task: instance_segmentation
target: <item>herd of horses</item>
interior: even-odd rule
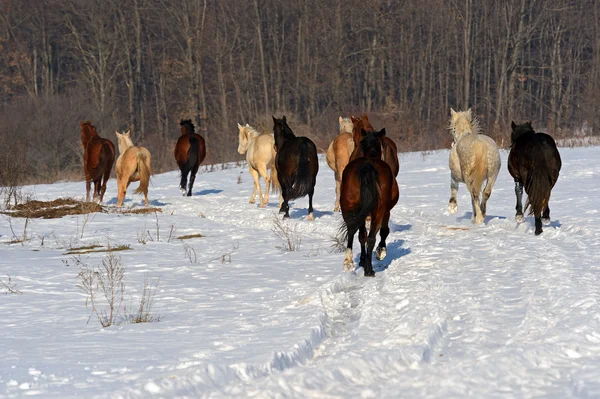
[[[390,215],[399,198],[398,182],[399,164],[397,145],[386,135],[386,129],[376,130],[365,113],[362,117],[339,118],[339,133],[328,147],[326,159],[335,176],[336,196],[334,211],[341,211],[343,220],[342,232],[348,237],[343,270],[354,270],[352,247],[357,231],[361,249],[359,266],[363,267],[365,276],[374,276],[372,261],[373,249],[378,260],[385,259]],[[280,119],[273,117],[273,133],[260,133],[249,125],[238,125],[239,135],[238,153],[245,154],[254,186],[249,202],[254,204],[258,193],[260,208],[269,204],[269,191],[280,192],[279,205],[284,218],[289,218],[289,201],[308,195],[309,203],[307,220],[313,220],[313,197],[319,165],[316,146],[309,138],[295,135],[284,116]],[[464,183],[471,197],[473,223],[482,224],[486,216],[487,202],[490,197],[501,166],[499,150],[494,140],[481,133],[479,122],[471,110],[456,112],[452,108],[449,129],[454,139],[450,153],[451,195],[448,205],[449,212],[454,215],[458,208],[456,197],[459,183]],[[543,221],[549,222],[550,216],[549,202],[551,191],[557,181],[561,167],[561,159],[555,141],[548,134],[535,132],[530,122],[519,125],[512,122],[511,145],[508,160],[508,169],[515,182],[516,206],[516,220],[521,223],[524,219],[522,200],[523,188],[528,196],[525,208],[535,218],[535,236],[542,233]],[[94,183],[93,199],[102,202],[115,157],[115,147],[110,140],[100,137],[91,122],[80,121],[86,183],[86,201],[90,200],[91,183]],[[151,173],[151,155],[146,148],[134,145],[129,132],[117,134],[119,153],[116,163],[117,185],[117,206],[122,206],[129,183],[139,181],[140,185],[134,193],[143,194],[148,207],[148,190]],[[191,120],[181,120],[181,134],[175,146],[174,155],[181,172],[180,188],[183,195],[191,196],[196,174],[206,154],[205,139],[197,133]],[[265,191],[261,190],[260,177],[265,181]],[[380,236],[380,244],[375,248],[377,232]]]

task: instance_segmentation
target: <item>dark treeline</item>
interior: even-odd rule
[[[271,116],[286,113],[294,131],[311,137],[322,150],[337,132],[337,116],[368,112],[376,128],[385,127],[401,151],[443,148],[451,141],[446,129],[449,108],[462,109],[473,107],[487,133],[504,145],[511,120],[533,120],[534,126],[559,136],[570,136],[585,126],[588,134],[600,134],[600,0],[292,0],[0,0],[0,171],[22,164],[30,181],[81,176],[82,153],[79,136],[79,119],[92,120],[102,135],[115,141],[114,130],[131,129],[135,142],[151,149],[155,171],[176,169],[172,153],[181,118],[192,118],[207,141],[207,162],[238,160],[236,122],[248,123],[265,131],[272,128]]]

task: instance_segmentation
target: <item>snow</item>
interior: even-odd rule
[[[162,213],[145,215],[103,214],[28,221],[28,242],[9,244],[13,234],[22,235],[25,220],[0,216],[0,279],[9,275],[21,294],[0,295],[0,397],[262,397],[390,397],[557,397],[600,397],[600,229],[600,148],[561,149],[563,168],[550,202],[552,223],[536,238],[531,217],[516,225],[514,185],[506,169],[506,153],[502,153],[503,166],[488,205],[488,215],[483,226],[472,226],[470,201],[464,185],[459,186],[457,215],[447,214],[450,185],[447,151],[400,154],[400,199],[392,214],[387,259],[375,262],[376,278],[364,279],[361,268],[352,273],[341,273],[344,253],[330,250],[342,217],[332,212],[335,198],[333,174],[322,158],[314,198],[315,222],[306,221],[307,197],[294,202],[287,226],[301,237],[300,251],[282,252],[281,241],[272,231],[278,200],[273,194],[267,209],[248,203],[253,182],[246,168],[232,164],[226,169],[197,175],[193,197],[180,197],[177,171],[155,176],[149,194],[151,205],[162,208]],[[76,287],[78,268],[66,250],[79,245],[130,245],[133,250],[118,252],[125,266],[126,304],[135,306],[145,278],[158,284],[153,311],[159,322],[101,327],[85,305],[85,295]],[[83,199],[84,182],[27,187],[41,201],[69,195]],[[105,252],[80,255],[89,266],[100,264]],[[126,196],[126,207],[142,207],[142,196],[131,197],[135,182]],[[116,183],[110,180],[106,196],[109,207],[116,203]],[[206,236],[182,241],[175,237],[196,232]]]

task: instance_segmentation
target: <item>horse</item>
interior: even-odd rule
[[[340,203],[344,224],[343,228],[348,240],[344,264],[344,271],[352,270],[354,266],[352,250],[354,235],[358,230],[361,247],[360,266],[364,267],[364,275],[371,277],[375,275],[372,265],[372,253],[375,246],[377,232],[380,231],[380,242],[375,252],[375,256],[379,261],[386,257],[386,239],[389,234],[389,222],[391,209],[397,204],[399,196],[399,188],[391,167],[385,162],[381,160],[382,154],[382,139],[385,135],[385,129],[378,131],[368,131],[361,129],[360,133],[363,138],[359,143],[356,159],[350,161],[344,170],[342,178]],[[366,220],[369,215],[371,219],[368,236],[366,229]]]
[[[84,151],[84,171],[86,182],[86,201],[90,201],[90,195],[91,183],[94,182],[94,191],[93,193],[94,201],[97,197],[101,203],[105,194],[107,182],[109,178],[115,159],[115,148],[113,143],[108,139],[100,137],[95,128],[89,120],[86,122],[80,121],[82,146]]]
[[[388,164],[392,170],[394,177],[397,177],[399,170],[398,152],[396,144],[388,137],[386,136],[381,139],[382,151],[382,160]],[[350,156],[350,160],[356,159],[357,155],[356,153],[360,142],[362,139],[361,132],[361,128],[363,128],[367,131],[374,129],[368,119],[368,115],[364,114],[362,118],[352,116],[351,119],[353,126],[352,134],[353,132],[354,150]]]
[[[120,155],[117,160],[116,165],[118,192],[117,196],[118,200],[117,206],[121,207],[128,187],[131,182],[140,181],[140,186],[133,192],[136,194],[144,194],[146,208],[149,204],[148,199],[148,190],[151,173],[151,156],[148,150],[143,147],[134,146],[130,137],[130,130],[126,133],[122,134],[117,131],[116,133]]]
[[[269,201],[269,194],[271,183],[273,188],[276,192],[280,190],[277,175],[277,170],[275,166],[275,160],[276,156],[274,135],[266,133],[262,135],[247,123],[244,127],[238,123],[239,137],[238,153],[242,155],[246,153],[246,157],[249,169],[254,181],[253,191],[250,198],[249,203],[254,204],[257,191],[260,201],[260,208],[265,207]],[[266,184],[264,196],[261,191],[260,180],[261,175]],[[270,168],[270,176],[266,171]]]
[[[186,195],[186,190],[188,175],[189,173],[189,184],[187,196],[191,196],[193,186],[198,168],[205,158],[206,154],[205,139],[195,132],[195,128],[191,120],[180,120],[181,134],[177,141],[174,152],[175,158],[181,172],[180,190],[183,195]]]
[[[334,212],[340,211],[340,188],[343,170],[349,162],[350,156],[354,150],[354,141],[352,136],[353,126],[352,120],[349,118],[344,118],[340,116],[339,119],[339,133],[329,145],[326,155],[327,165],[333,170],[335,179],[336,189],[336,199],[334,208]]]
[[[314,220],[312,203],[316,178],[319,168],[317,153],[317,149],[314,143],[308,137],[297,137],[287,124],[285,114],[280,120],[272,116],[275,128],[273,128],[276,151],[275,165],[283,199],[279,212],[284,214],[283,218],[289,218],[289,202],[290,200],[302,197],[308,194],[309,198],[308,220]]]
[[[535,236],[543,233],[542,224],[542,218],[549,223],[550,217],[549,201],[552,189],[557,181],[562,164],[560,155],[555,142],[552,137],[544,133],[536,133],[532,127],[531,121],[517,126],[512,120],[511,147],[508,159],[508,169],[515,182],[515,191],[517,200],[516,207],[516,220],[520,222],[524,221],[522,202],[523,186],[528,196],[526,210],[529,206],[529,215],[533,214],[535,219]]]
[[[449,129],[453,136],[454,140],[449,158],[449,165],[451,173],[451,196],[448,206],[449,213],[454,214],[458,209],[456,197],[459,182],[465,183],[471,196],[473,213],[471,221],[476,224],[483,223],[486,213],[486,206],[499,172],[501,164],[499,151],[495,141],[488,136],[479,133],[481,129],[477,118],[473,117],[471,109],[461,112],[456,112],[452,108]],[[488,180],[483,191],[483,195],[480,203],[481,188],[484,180]]]

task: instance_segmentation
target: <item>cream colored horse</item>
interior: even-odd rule
[[[261,208],[268,204],[270,187],[272,185],[274,193],[280,191],[279,184],[277,177],[277,171],[274,164],[276,152],[274,145],[274,135],[269,133],[261,134],[249,125],[242,126],[238,122],[239,138],[238,153],[242,154],[246,153],[246,157],[250,173],[253,177],[254,183],[253,191],[250,198],[249,203],[254,204],[257,192],[258,194]],[[261,175],[266,184],[264,195],[261,190],[260,179]],[[283,200],[280,195],[280,207]],[[266,170],[270,169],[270,176]]]
[[[118,201],[117,206],[121,207],[128,187],[131,182],[140,181],[140,186],[133,192],[137,194],[144,194],[146,208],[149,204],[148,199],[148,190],[151,173],[151,156],[147,148],[134,146],[130,137],[130,130],[126,133],[122,134],[117,131],[116,133],[120,155],[117,160],[116,166],[118,193]]]
[[[335,212],[340,211],[340,188],[343,171],[348,163],[350,156],[354,150],[354,143],[352,134],[353,130],[353,124],[350,118],[342,118],[340,115],[339,120],[339,133],[331,143],[328,148],[326,158],[328,165],[334,172],[336,187],[336,199],[334,209]]]
[[[450,130],[454,138],[454,142],[450,153],[449,164],[451,172],[451,196],[448,207],[450,213],[455,214],[458,208],[456,198],[459,182],[465,183],[472,199],[473,215],[471,221],[477,224],[483,223],[486,213],[486,203],[490,196],[501,165],[499,150],[494,140],[487,136],[479,133],[480,129],[478,120],[472,116],[471,110],[460,112],[456,112],[451,108]],[[481,188],[484,180],[487,180],[480,204]]]

